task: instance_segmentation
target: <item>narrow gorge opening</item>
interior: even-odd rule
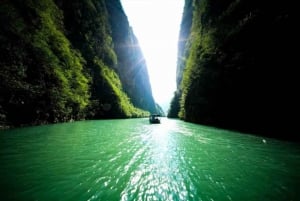
[[[124,11],[128,17],[129,23],[138,40],[146,62],[151,84],[153,96],[156,102],[161,106],[165,113],[167,113],[168,107],[176,89],[176,84],[177,48],[181,20],[184,6],[184,0],[167,0],[163,1],[155,0],[148,1],[144,0],[121,0]]]

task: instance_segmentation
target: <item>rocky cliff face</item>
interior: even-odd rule
[[[65,121],[73,119],[96,118],[112,118],[144,116],[153,111],[155,106],[148,77],[146,65],[137,65],[136,60],[143,57],[138,47],[138,43],[129,27],[126,17],[119,1],[97,0],[52,0],[30,1],[11,0],[0,2],[0,94],[0,125],[19,126],[25,124],[36,124]],[[131,47],[133,43],[137,47],[133,51]]]
[[[156,112],[155,103],[152,94],[146,63],[138,41],[129,25],[127,18],[123,10],[119,0],[114,0],[110,1],[107,1],[108,10],[112,33],[112,37],[115,45],[114,46],[115,51],[118,56],[117,71],[118,71],[125,91],[128,95],[134,105],[147,111]]]
[[[168,112],[167,116],[170,118],[178,118],[178,116],[180,109],[180,100],[182,92],[181,89],[180,85],[182,80],[183,75],[183,71],[185,67],[186,63],[186,58],[188,57],[190,44],[189,43],[189,38],[191,30],[192,23],[193,17],[193,0],[186,0],[182,17],[181,25],[180,30],[178,42],[177,68],[176,75],[177,90],[175,91],[174,96],[171,102],[169,111]]]
[[[290,115],[297,115],[298,107],[295,91],[300,91],[295,76],[295,69],[292,64],[293,57],[289,49],[295,38],[292,33],[288,2],[268,2],[244,0],[237,1],[227,0],[220,1],[204,0],[193,0],[193,7],[190,7],[191,1],[187,0],[184,17],[193,13],[192,18],[183,18],[181,33],[189,33],[188,41],[180,43],[179,47],[178,76],[178,90],[172,102],[174,108],[179,107],[179,113],[173,110],[171,112],[183,119],[189,121],[262,134],[271,136],[278,135],[291,137],[294,131],[298,130],[294,118]],[[188,24],[190,19],[192,23],[191,29],[183,24]]]

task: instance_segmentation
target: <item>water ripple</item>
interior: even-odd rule
[[[0,178],[1,200],[131,200],[157,200],[161,201],[174,200],[184,201],[238,200],[300,200],[300,196],[297,188],[300,184],[300,177],[298,171],[300,164],[300,149],[298,144],[284,142],[197,125],[175,120],[162,119],[162,124],[154,125],[149,124],[147,119],[132,119],[125,120],[88,121],[9,130],[0,132]]]

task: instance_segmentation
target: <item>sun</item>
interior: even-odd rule
[[[125,12],[128,18],[130,26],[131,26],[138,40],[144,55],[146,61],[153,94],[155,101],[162,106],[165,111],[166,111],[173,96],[173,94],[176,89],[177,48],[180,26],[184,4],[184,0],[121,0]]]

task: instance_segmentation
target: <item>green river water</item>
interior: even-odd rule
[[[192,200],[207,201],[261,201],[281,201],[300,200],[300,148],[299,144],[249,135],[163,118],[161,124],[150,125],[146,119],[86,121],[15,129],[0,131],[0,200],[57,201],[73,200],[77,201],[100,200],[106,201],[129,200],[158,200],[162,201],[173,200],[188,201]]]

